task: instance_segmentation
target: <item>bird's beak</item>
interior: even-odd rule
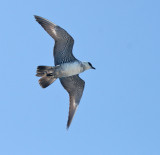
[[[95,69],[97,68],[94,68],[92,65],[92,69]]]

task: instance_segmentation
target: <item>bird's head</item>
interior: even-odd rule
[[[82,63],[84,64],[86,70],[91,69],[95,69],[90,62],[86,62]]]

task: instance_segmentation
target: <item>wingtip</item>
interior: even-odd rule
[[[67,124],[66,129],[69,130],[70,125],[72,121],[68,120]]]
[[[74,106],[71,106],[70,104],[69,114],[66,128],[68,130],[71,124],[73,119],[78,107],[78,105]]]
[[[39,16],[36,15],[33,15],[35,19]]]
[[[44,28],[44,25],[49,24],[51,24],[53,26],[57,26],[57,25],[47,19],[43,18],[43,17],[35,15],[33,15],[37,22]]]
[[[69,130],[69,126],[67,124],[66,128],[67,132]]]
[[[40,18],[42,17],[35,15],[33,15],[36,20],[36,21]]]

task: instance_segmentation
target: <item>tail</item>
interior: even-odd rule
[[[46,75],[50,72],[52,72],[50,71],[54,68],[50,66],[38,66],[37,68],[37,72],[36,76],[41,77]]]
[[[49,66],[38,66],[37,68],[37,72],[36,76],[41,77],[39,80],[39,83],[42,88],[45,88],[52,84],[57,78],[56,78],[52,75],[53,69],[53,67]]]

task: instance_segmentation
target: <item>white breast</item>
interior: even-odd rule
[[[65,76],[70,76],[78,74],[82,72],[83,72],[83,68],[79,62],[73,62],[71,63],[65,63],[61,65],[62,67],[62,72],[63,72]]]

